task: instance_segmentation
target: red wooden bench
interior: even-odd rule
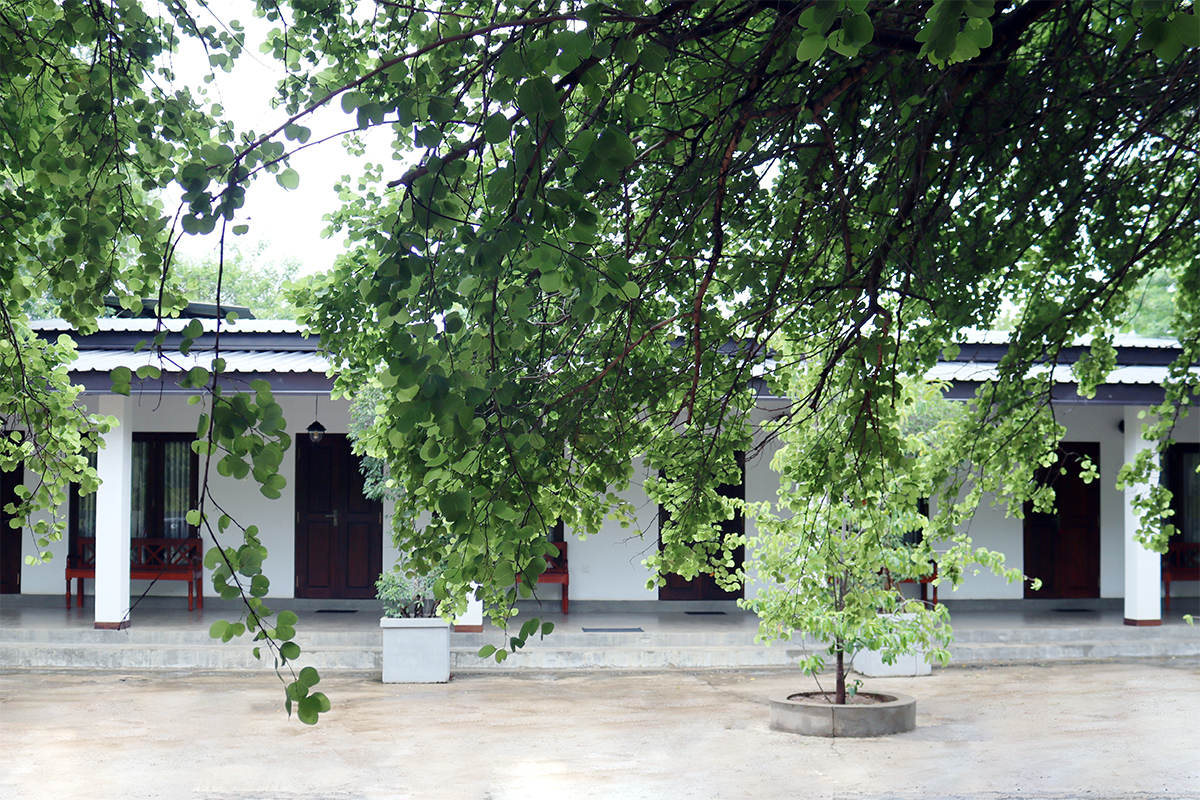
[[[562,596],[561,601],[561,608],[564,616],[569,614],[569,597],[568,593],[569,579],[569,573],[567,557],[567,544],[563,542],[551,542],[559,550],[557,555],[546,555],[547,567],[538,577],[537,584],[548,583],[556,583],[561,585]],[[521,580],[520,575],[517,582]]]
[[[927,605],[937,606],[939,602],[938,597],[938,587],[935,582],[938,574],[937,561],[930,561],[931,572],[919,577],[896,580],[885,570],[888,584],[919,583],[920,600]],[[932,602],[928,597],[930,587],[932,591]]]
[[[1200,581],[1200,543],[1190,542],[1170,542],[1168,546],[1168,550],[1161,558],[1161,572],[1165,595],[1165,610],[1170,611],[1170,596],[1171,584],[1173,580],[1187,581]]]
[[[188,609],[203,608],[203,576],[202,541],[199,537],[182,538],[139,538],[131,538],[130,578],[134,580],[180,580],[188,582]],[[95,539],[81,538],[79,542],[79,553],[69,556],[65,572],[66,584],[66,604],[70,609],[72,599],[71,580],[77,580],[78,607],[83,607],[84,579],[95,579]]]

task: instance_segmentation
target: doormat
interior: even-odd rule
[[[591,628],[585,627],[582,628],[583,632],[610,633],[640,633],[644,632],[642,628],[638,627],[623,628],[619,627],[603,627]]]
[[[357,613],[359,609],[317,609],[315,613],[329,613],[333,614],[350,613]]]
[[[708,616],[723,615],[727,615],[727,612],[721,611],[685,611],[684,613],[687,615],[703,615]]]

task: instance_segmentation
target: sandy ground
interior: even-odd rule
[[[863,688],[910,693],[918,698],[918,730],[881,740],[813,739],[769,730],[767,696],[813,689],[812,682],[793,671],[613,673],[457,677],[444,686],[383,685],[371,676],[329,677],[320,685],[334,706],[315,728],[285,718],[282,687],[269,675],[4,672],[0,676],[0,797],[17,799],[194,798],[202,800],[357,800],[361,798],[437,798],[477,800],[539,800],[543,798],[1014,798],[1200,798],[1200,669],[1195,659],[1006,666],[939,670],[932,677],[872,679]]]

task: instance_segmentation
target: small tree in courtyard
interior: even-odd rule
[[[853,428],[864,422],[853,406],[861,402],[851,384],[837,413],[811,418],[808,424],[787,426],[772,466],[781,477],[778,504],[748,504],[760,533],[753,542],[754,564],[767,586],[752,600],[743,602],[760,616],[763,638],[787,639],[802,631],[828,646],[800,660],[801,670],[810,675],[821,673],[830,657],[834,660],[836,680],[833,703],[846,703],[848,659],[861,649],[879,650],[886,664],[916,649],[944,666],[951,634],[946,609],[903,597],[896,583],[929,575],[935,560],[944,579],[955,585],[969,562],[989,566],[1012,580],[1021,579],[1021,571],[1003,569],[1003,555],[973,548],[969,538],[954,531],[943,537],[936,535],[927,514],[921,513],[921,501],[942,487],[934,482],[946,479],[935,444],[953,439],[966,410],[941,398],[939,385],[902,389],[894,404],[879,404],[880,418],[874,420],[873,445],[864,451],[845,447]],[[793,376],[792,389],[803,395],[812,376],[801,371]],[[945,552],[935,552],[934,539],[945,542]]]

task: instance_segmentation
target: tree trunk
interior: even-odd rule
[[[836,653],[836,679],[835,704],[842,705],[846,703],[846,675],[844,661],[844,653],[840,646]]]

